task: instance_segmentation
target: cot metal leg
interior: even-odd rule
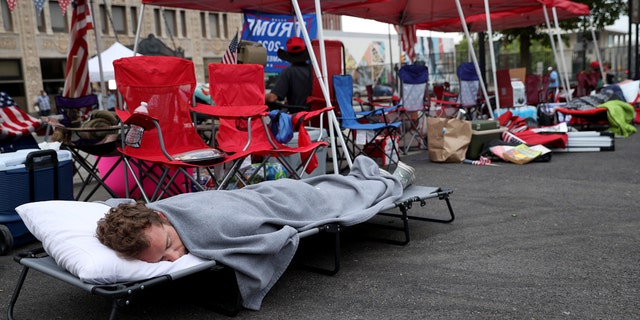
[[[401,245],[407,245],[410,241],[409,220],[427,221],[441,223],[450,223],[454,221],[455,216],[449,197],[452,192],[450,189],[442,189],[440,188],[433,192],[436,192],[439,200],[444,200],[447,206],[449,217],[445,218],[437,218],[409,215],[408,212],[412,207],[414,203],[419,203],[421,207],[426,205],[426,201],[417,197],[408,200],[402,203],[398,204],[397,208],[400,210],[401,214],[393,213],[379,213],[378,215],[393,217],[399,217],[402,222],[402,227],[398,227],[386,226],[385,228],[401,231],[404,235],[404,240],[378,239],[386,243]]]
[[[341,252],[340,233],[343,227],[338,224],[329,224],[321,227],[320,231],[334,234],[334,246],[333,259],[334,261],[333,268],[329,269],[324,268],[316,266],[303,265],[303,269],[304,268],[317,273],[330,276],[334,275],[338,273],[341,267],[341,263],[340,258]]]
[[[115,320],[119,307],[118,299],[113,299],[113,301],[112,306],[109,318],[111,320]]]
[[[407,218],[414,220],[435,222],[442,223],[450,223],[454,221],[455,215],[452,207],[450,201],[449,197],[451,193],[451,189],[438,189],[437,191],[439,200],[444,200],[446,203],[449,215],[449,217],[441,219],[439,218],[435,218],[415,216],[408,215]],[[425,200],[416,199],[411,201],[411,203],[415,202],[419,202],[421,206],[427,205]],[[411,204],[409,204],[410,209]]]
[[[24,266],[18,280],[18,282],[11,297],[7,312],[7,319],[12,320],[14,319],[13,314],[15,303],[16,303],[23,284],[26,278],[27,274],[29,270],[29,267]]]

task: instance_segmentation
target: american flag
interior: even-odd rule
[[[225,64],[236,64],[237,62],[238,40],[238,32],[236,32],[236,34],[229,44],[229,46],[222,59],[222,63]]]
[[[93,28],[89,7],[86,0],[75,0],[73,6],[73,12],[71,30],[70,45],[67,57],[67,61],[65,73],[65,83],[63,96],[72,98],[84,96],[90,94],[90,90],[88,66],[88,54],[87,31]]]
[[[10,96],[4,92],[0,92],[0,142],[9,141],[13,141],[38,129],[42,124],[40,120],[31,116],[22,110]]]
[[[415,57],[415,51],[414,47],[417,42],[416,27],[415,25],[406,25],[402,26],[395,26],[396,31],[401,37],[402,48],[405,53],[410,61],[414,61]]]

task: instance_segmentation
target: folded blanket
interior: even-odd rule
[[[631,134],[635,133],[638,130],[631,124],[635,116],[635,111],[632,105],[623,101],[617,100],[610,100],[598,106],[600,108],[606,108],[610,127],[608,130],[617,135],[627,137]]]
[[[298,232],[329,223],[339,222],[343,225],[354,225],[370,219],[384,206],[400,198],[403,191],[401,183],[393,176],[380,174],[377,164],[369,158],[361,156],[355,159],[349,176],[333,175],[323,175],[301,180],[283,179],[256,184],[234,191],[208,191],[184,194],[147,204],[150,208],[164,213],[174,226],[190,253],[203,258],[215,260],[235,270],[244,308],[258,310],[264,297],[288,266],[298,246]]]

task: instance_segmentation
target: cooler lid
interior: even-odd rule
[[[24,168],[24,163],[28,154],[35,151],[39,151],[39,149],[23,149],[13,152],[0,154],[0,171],[11,170],[20,168]],[[72,156],[70,151],[66,150],[57,150],[57,156],[59,162],[72,160]]]

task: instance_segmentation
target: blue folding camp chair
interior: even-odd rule
[[[387,113],[397,111],[397,106],[364,112],[355,112],[353,106],[353,81],[351,75],[333,75],[333,83],[335,95],[340,111],[340,116],[341,130],[348,131],[346,138],[350,149],[350,154],[354,156],[364,153],[371,157],[380,159],[380,165],[389,167],[399,161],[398,138],[397,133],[402,121],[390,122],[387,117]]]
[[[424,138],[420,135],[418,127],[420,119],[428,115],[429,104],[425,100],[427,89],[427,83],[429,78],[428,69],[425,65],[405,65],[399,69],[398,74],[401,83],[402,97],[401,103],[398,109],[400,118],[403,124],[401,128],[400,139],[404,147],[403,151],[406,154],[415,141],[422,147],[424,144]]]
[[[476,106],[478,102],[479,78],[476,72],[475,67],[472,62],[467,62],[460,65],[457,70],[457,75],[460,81],[460,93],[458,102],[465,108]]]

